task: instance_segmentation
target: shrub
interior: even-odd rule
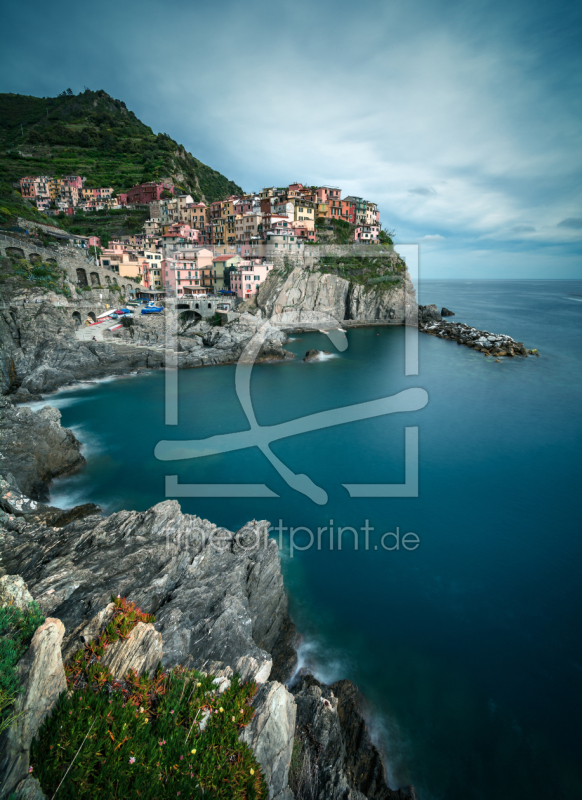
[[[11,726],[16,717],[10,712],[17,695],[21,690],[18,681],[16,669],[17,663],[28,647],[35,631],[45,621],[37,604],[33,602],[26,611],[22,611],[15,607],[10,606],[0,608],[0,732]]]
[[[190,798],[222,798],[226,800],[267,799],[268,793],[259,766],[251,750],[237,739],[240,731],[253,717],[250,701],[256,690],[254,682],[243,685],[234,677],[228,690],[218,695],[212,676],[178,667],[166,672],[159,668],[152,678],[131,672],[118,682],[99,660],[109,645],[120,638],[126,638],[139,621],[154,621],[133,604],[119,597],[111,599],[115,602],[114,616],[98,637],[75,655],[66,670],[69,691],[62,695],[50,718],[46,719],[30,751],[34,774],[45,792],[52,796],[59,790],[59,798],[81,800],[98,797],[117,798],[139,797],[150,800],[181,795]]]

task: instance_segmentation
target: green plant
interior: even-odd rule
[[[17,663],[28,647],[36,629],[44,622],[44,618],[37,604],[33,602],[25,612],[13,606],[0,607],[0,733],[11,725],[18,716],[11,713],[11,708],[21,688],[18,682],[16,667]]]
[[[46,719],[30,751],[33,770],[45,793],[78,800],[100,797],[116,799],[138,797],[147,800],[179,796],[199,799],[211,797],[226,800],[267,799],[268,791],[253,752],[238,740],[239,732],[253,717],[250,701],[256,690],[255,683],[241,684],[236,675],[224,694],[218,694],[212,676],[178,667],[166,672],[159,668],[152,677],[128,673],[122,680],[116,681],[99,660],[107,648],[120,638],[126,638],[139,621],[154,620],[124,598],[116,597],[113,617],[98,637],[75,655],[66,670],[69,691],[62,695],[50,718]]]

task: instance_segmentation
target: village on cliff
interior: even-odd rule
[[[341,230],[346,243],[373,244],[389,239],[381,229],[377,204],[354,196],[342,198],[340,188],[324,186],[318,187],[294,183],[284,187],[268,187],[257,193],[236,195],[208,204],[194,201],[190,194],[177,194],[172,179],[138,184],[125,193],[115,193],[112,188],[87,188],[85,177],[73,175],[59,179],[43,176],[27,176],[20,180],[21,194],[46,215],[89,213],[104,209],[149,208],[149,216],[140,233],[121,237],[103,243],[98,236],[74,237],[80,245],[91,249],[103,267],[136,283],[136,295],[145,294],[158,298],[228,293],[242,299],[252,298],[282,255],[296,256],[302,254],[306,245],[328,241],[334,230]]]

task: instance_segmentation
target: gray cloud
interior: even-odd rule
[[[548,260],[531,258],[537,248],[553,247],[552,276],[566,277],[559,264],[572,275],[574,228],[568,215],[582,204],[582,117],[577,79],[581,68],[580,22],[567,4],[557,16],[548,0],[529,6],[499,2],[450,4],[425,0],[370,0],[368,16],[347,0],[318,3],[300,0],[274,14],[267,0],[246,4],[225,0],[220,4],[102,0],[99,6],[62,0],[58,15],[40,0],[25,0],[34,11],[25,19],[18,4],[4,4],[0,41],[0,90],[44,96],[66,89],[101,88],[120,99],[155,131],[166,131],[199,158],[248,190],[295,180],[341,186],[344,193],[369,198],[379,203],[382,224],[395,229],[398,242],[414,242],[431,230],[446,238],[423,261],[424,274],[434,276],[445,267],[447,277],[474,274],[505,277],[520,273],[511,249],[518,247],[547,274]],[[54,60],[54,40],[74,41],[82,35],[84,59],[72,48],[62,48]],[[249,53],[260,53],[260,80],[251,80]],[[321,53],[341,53],[332,70],[321,70]],[[545,237],[518,236],[524,218]],[[292,88],[284,82],[284,68],[295,64]],[[485,243],[491,256],[472,257]],[[22,36],[27,42],[27,59],[21,59]],[[143,41],[156,41],[154,52],[143,48]],[[207,31],[220,31],[220,47]],[[453,250],[458,256],[458,267],[449,267]],[[195,58],[185,57],[196,41]]]
[[[511,228],[512,232],[517,233],[524,233],[535,232],[536,228],[530,225],[518,225]]]
[[[410,190],[409,189],[409,193],[424,196],[437,195],[436,191],[431,187],[418,187]]]
[[[556,227],[577,230],[582,229],[582,218],[575,218],[572,217],[564,219]]]

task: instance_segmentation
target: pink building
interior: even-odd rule
[[[340,201],[341,199],[341,190],[336,187],[329,187],[326,186],[322,187],[318,187],[315,194],[319,201],[323,203],[327,203],[331,200]]]
[[[380,225],[360,225],[355,228],[354,237],[355,241],[365,243],[377,242],[380,229]]]
[[[102,246],[101,242],[100,237],[96,236],[89,236],[88,239],[88,244],[91,248],[91,246],[100,247]]]
[[[178,296],[207,293],[213,289],[213,284],[208,286],[208,279],[213,276],[214,271],[213,264],[213,255],[212,250],[200,247],[186,252],[167,257],[162,263],[162,273],[163,287],[169,295]]]
[[[231,272],[230,277],[230,288],[239,298],[246,299],[257,293],[260,285],[266,278],[273,267],[273,263],[264,263],[261,259],[241,261],[237,270]]]

